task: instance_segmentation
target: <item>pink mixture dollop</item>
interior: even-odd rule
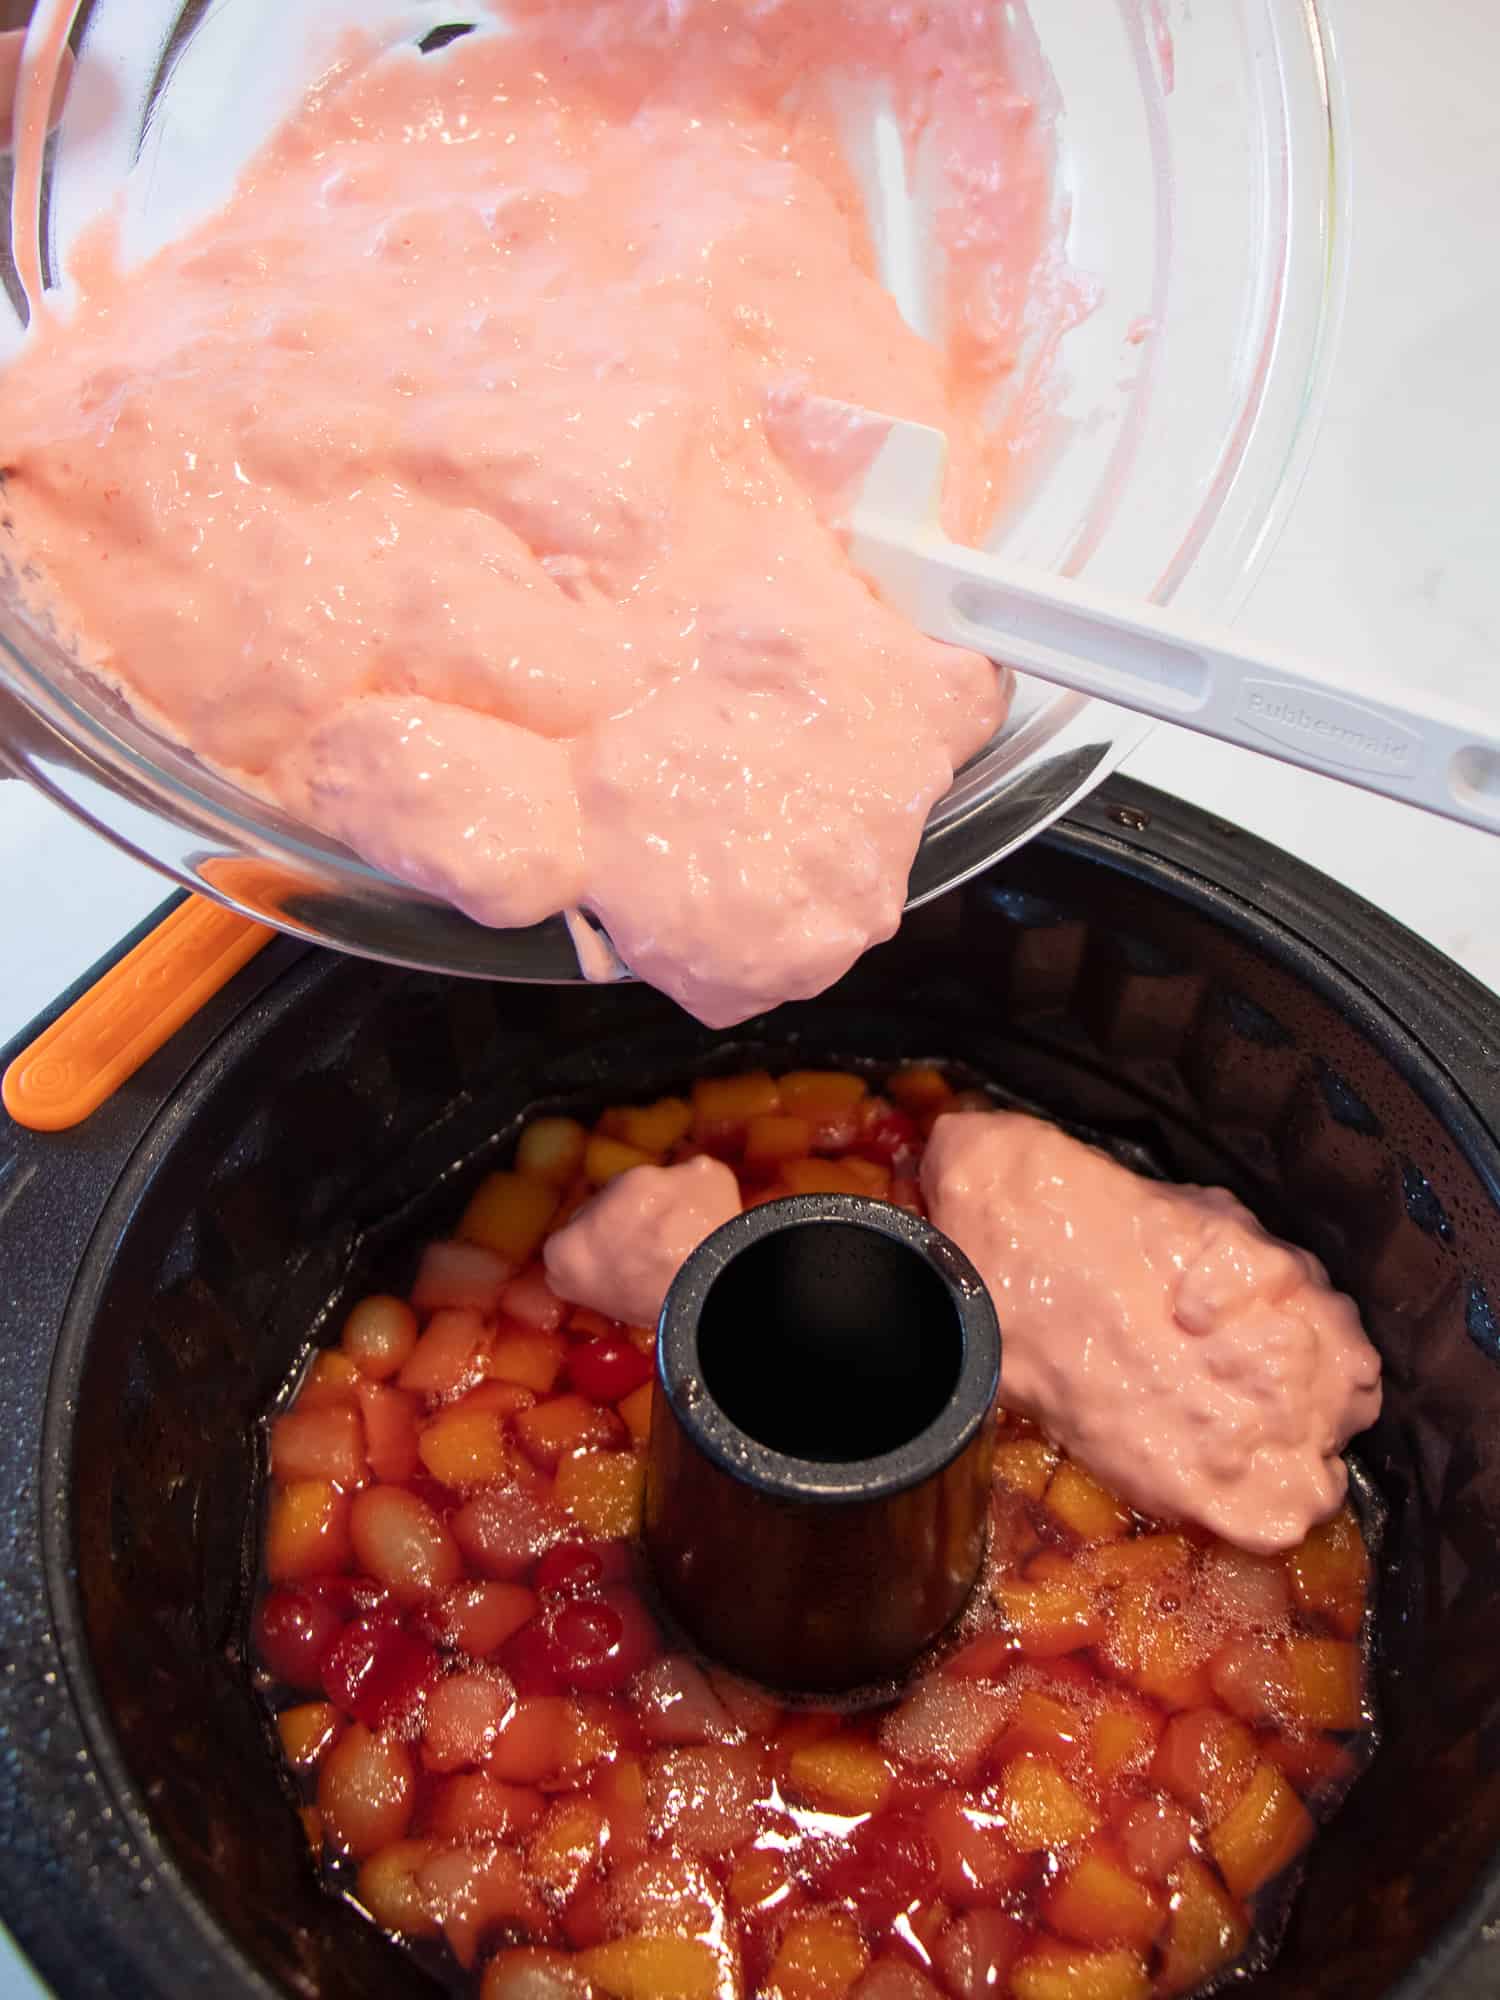
[[[1254,1552],[1290,1549],[1339,1508],[1347,1488],[1343,1446],[1379,1415],[1381,1367],[1351,1300],[1334,1290],[1314,1256],[1272,1238],[1228,1191],[1152,1182],[1035,1117],[1010,1112],[946,1114],[934,1125],[920,1173],[931,1219],[970,1257],[992,1293],[1002,1330],[1002,1402],[1031,1416],[1105,1483],[1147,1514],[1191,1520]]]
[[[40,305],[24,350],[0,382],[6,539],[20,587],[89,664],[208,762],[399,876],[498,926],[584,909],[601,920],[625,964],[714,1026],[823,989],[896,925],[926,814],[1006,714],[1008,678],[983,658],[921,638],[854,573],[827,513],[850,456],[803,407],[815,394],[944,427],[956,446],[951,525],[972,536],[1005,500],[1044,413],[1051,355],[1076,303],[1059,271],[1044,74],[1022,15],[1005,0],[927,7],[861,0],[529,0],[443,51],[347,49],[250,168],[224,211],[135,270],[122,269],[113,228],[94,228],[71,261],[79,295],[65,319]],[[914,172],[932,179],[942,325],[934,340],[912,331],[883,286],[839,126],[848,80],[887,93]]]
[[[655,1327],[673,1279],[687,1258],[716,1230],[742,1211],[739,1184],[734,1171],[722,1162],[704,1155],[667,1167],[637,1166],[613,1179],[545,1242],[544,1255],[548,1281],[558,1296],[634,1326]]]

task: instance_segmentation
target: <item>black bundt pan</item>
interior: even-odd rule
[[[784,1058],[958,1058],[1048,1112],[1142,1145],[1172,1175],[1231,1184],[1272,1227],[1315,1250],[1359,1301],[1387,1366],[1385,1414],[1359,1451],[1389,1506],[1378,1651],[1385,1747],[1315,1850],[1282,1956],[1251,1988],[1266,2000],[1491,1999],[1500,1991],[1500,1924],[1484,1928],[1500,1879],[1500,1109],[1500,1003],[1397,926],[1286,856],[1165,797],[1116,782],[1067,823],[965,889],[925,908],[824,1000],[786,1008],[729,1038],[704,1033],[651,991],[462,984],[275,944],[90,1124],[54,1139],[0,1131],[0,1401],[6,1447],[0,1490],[0,1915],[62,2000],[415,1995],[439,1991],[396,1947],[318,1889],[235,1651],[244,1608],[242,1550],[262,1411],[321,1312],[353,1285],[404,1277],[403,1234],[451,1216],[459,1187],[533,1101],[645,1091],[752,1045]]]

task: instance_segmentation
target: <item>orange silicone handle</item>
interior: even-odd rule
[[[15,1123],[36,1131],[57,1132],[79,1124],[101,1105],[272,938],[277,932],[194,895],[181,905],[113,967],[9,1065],[0,1084],[0,1100]]]

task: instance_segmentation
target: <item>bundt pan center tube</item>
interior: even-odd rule
[[[670,1289],[661,1316],[643,1540],[665,1600],[705,1653],[772,1685],[806,1691],[842,1690],[901,1674],[962,1610],[981,1568],[988,1510],[1000,1346],[992,1301],[970,1261],[931,1224],[885,1203],[825,1193],[761,1204],[723,1225],[687,1260]]]
[[[1002,865],[918,912],[831,993],[748,1024],[731,1043],[698,1028],[647,988],[496,986],[378,967],[273,943],[86,1125],[48,1138],[0,1125],[0,1415],[0,1916],[59,2000],[367,2000],[441,1993],[436,1977],[320,1884],[243,1660],[266,1412],[308,1345],[362,1293],[408,1287],[415,1244],[448,1228],[473,1177],[504,1160],[527,1113],[659,1094],[703,1072],[940,1060],[1102,1144],[1140,1170],[1231,1187],[1272,1230],[1316,1252],[1358,1304],[1385,1364],[1385,1409],[1355,1453],[1385,1512],[1376,1658],[1381,1749],[1313,1848],[1279,1958],[1240,1989],[1258,2000],[1494,2000],[1499,1984],[1500,1843],[1500,1002],[1399,927],[1289,857],[1164,796],[1118,781]]]

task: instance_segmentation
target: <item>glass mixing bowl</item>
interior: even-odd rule
[[[991,542],[1014,560],[1087,576],[1096,585],[1226,615],[1246,592],[1293,498],[1322,400],[1343,286],[1347,158],[1334,52],[1316,0],[1224,0],[1189,11],[1185,0],[1031,0],[1030,13],[1059,98],[1057,190],[1070,265],[1097,289],[1098,307],[1063,339],[1064,388],[1055,439]],[[221,902],[324,944],[399,963],[491,979],[576,979],[576,949],[561,919],[521,931],[488,931],[231,785],[131,715],[22,613],[11,582],[0,577],[0,735],[13,762],[47,793],[129,851]],[[68,246],[107,204],[122,204],[129,246],[138,251],[221,202],[251,150],[290,105],[330,27],[372,21],[369,0],[40,0],[27,54],[54,68],[67,42],[76,63],[60,126],[31,173],[20,169],[2,267],[9,307],[0,308],[0,359],[24,338],[27,286],[64,286]],[[1106,705],[1027,682],[1002,732],[963,771],[928,823],[910,882],[912,904],[936,896],[1045,827],[1098,782],[1143,735],[1146,724]],[[436,44],[471,17],[452,1],[393,9],[389,33]]]

